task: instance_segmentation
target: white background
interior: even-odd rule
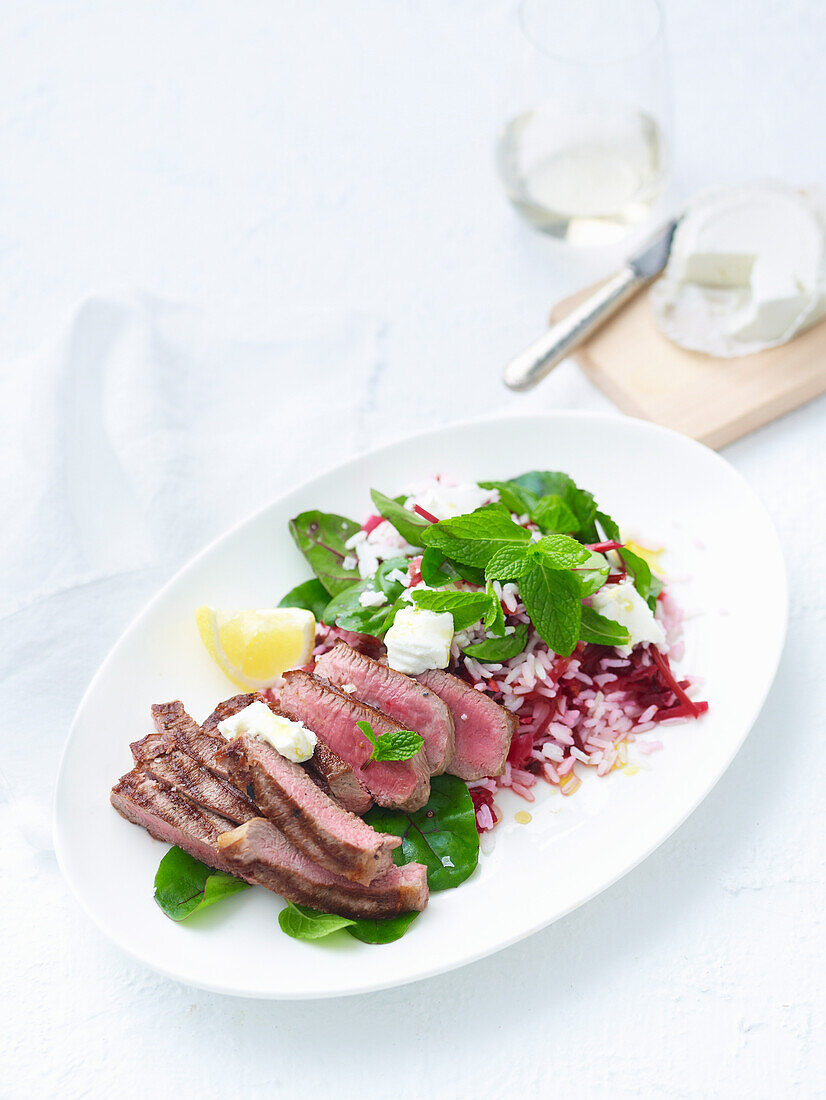
[[[401,990],[330,1003],[268,1004],[223,998],[179,987],[130,962],[101,938],[62,884],[51,848],[49,804],[61,748],[76,704],[100,660],[144,600],[201,544],[308,473],[403,432],[501,408],[609,407],[568,362],[528,399],[505,393],[497,377],[506,358],[539,332],[553,299],[610,270],[619,253],[570,253],[521,226],[504,201],[490,164],[508,62],[519,45],[512,4],[491,0],[332,0],[219,3],[28,0],[4,4],[0,26],[0,468],[4,520],[0,538],[0,667],[6,692],[0,759],[1,878],[0,1096],[382,1096],[768,1097],[825,1095],[823,966],[826,883],[823,801],[824,460],[823,399],[726,450],[727,456],[759,490],[778,524],[788,558],[792,597],[791,633],[776,686],[745,748],[712,795],[668,843],[619,885],[545,932],[473,967]],[[826,7],[816,2],[667,0],[679,143],[673,203],[703,185],[773,174],[792,183],[826,182],[821,109],[826,97]],[[743,553],[760,555],[744,531]]]

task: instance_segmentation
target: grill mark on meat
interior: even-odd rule
[[[260,813],[278,827],[305,855],[330,871],[366,885],[387,871],[392,865],[392,850],[401,844],[401,838],[378,833],[358,817],[332,801],[300,766],[287,759],[271,746],[249,735],[243,734],[227,743],[223,753],[231,778],[240,787],[249,786]]]
[[[205,733],[215,735],[218,724],[242,710],[256,701],[264,702],[277,713],[276,708],[259,692],[239,694],[220,702],[214,710],[203,723],[202,729]]]
[[[172,745],[166,736],[157,732],[152,732],[140,740],[130,744],[131,753],[136,764],[150,760],[156,756],[169,752]]]
[[[306,857],[270,822],[262,818],[256,818],[221,836],[217,843],[222,857],[243,877],[254,876],[256,881],[295,903],[353,918],[366,917],[383,918],[426,907],[428,898],[426,868],[420,864],[409,864],[402,867],[393,866],[367,886],[340,878]]]
[[[447,768],[448,772],[468,781],[503,774],[512,738],[518,723],[516,716],[486,695],[472,688],[461,679],[442,670],[433,669],[417,677],[418,681],[436,693],[452,711],[455,729],[455,750],[453,758]]]
[[[334,875],[315,864],[294,847],[272,824],[260,818],[254,818],[233,830],[231,823],[221,816],[196,806],[177,792],[163,785],[140,765],[119,780],[109,795],[113,806],[126,819],[145,828],[156,839],[178,846],[202,862],[220,871],[238,876],[253,884],[259,884],[297,903],[354,918],[390,916],[405,911],[424,908],[427,901],[426,870],[416,863],[402,868],[393,868],[368,888]]]
[[[429,770],[423,747],[414,757],[404,761],[368,761],[373,749],[355,724],[363,719],[369,722],[377,736],[404,728],[383,713],[302,670],[285,673],[285,685],[281,693],[282,705],[325,740],[352,768],[380,805],[405,809],[412,811],[421,808],[427,801],[430,789]]]
[[[337,641],[334,647],[317,660],[314,671],[316,675],[337,687],[351,683],[355,688],[355,696],[361,701],[379,709],[404,727],[418,732],[425,742],[425,752],[431,774],[442,774],[453,756],[455,745],[453,716],[448,706],[436,693],[414,679],[391,669],[355,650],[342,641]]]
[[[226,765],[222,761],[219,755],[219,750],[225,742],[221,736],[211,732],[207,733],[188,715],[180,701],[173,701],[165,704],[154,704],[151,709],[153,719],[157,732],[166,738],[170,748],[175,747],[205,767],[220,778],[227,779]]]
[[[145,769],[163,784],[183,795],[198,806],[219,814],[237,825],[260,814],[254,803],[230,783],[215,776],[201,765],[177,749],[171,752],[154,756],[144,762]]]

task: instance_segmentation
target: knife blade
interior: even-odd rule
[[[593,294],[524,351],[509,362],[503,371],[503,380],[508,387],[517,391],[530,390],[560,362],[579,346],[609,318],[665,268],[679,219],[675,218],[663,225],[622,268]]]

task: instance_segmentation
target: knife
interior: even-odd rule
[[[661,228],[634,257],[628,260],[621,270],[593,294],[524,351],[509,362],[503,373],[503,381],[511,390],[524,391],[531,389],[561,361],[579,346],[611,316],[641,289],[655,278],[666,266],[673,238],[679,219],[673,219]]]

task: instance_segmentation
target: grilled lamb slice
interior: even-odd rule
[[[214,775],[201,765],[177,749],[167,753],[154,756],[144,762],[144,769],[162,783],[201,807],[214,812],[234,823],[239,824],[261,814],[251,800],[232,784]]]
[[[236,784],[249,790],[260,810],[256,816],[264,816],[274,824],[308,857],[335,874],[366,885],[389,870],[393,864],[392,852],[401,842],[400,838],[379,833],[356,816],[335,803],[300,766],[281,755],[274,747],[245,733],[228,742],[224,752],[230,775]]]
[[[225,743],[220,735],[213,733],[207,733],[188,715],[180,701],[174,701],[164,704],[154,704],[151,709],[153,720],[158,733],[165,737],[170,748],[177,748],[221,778],[227,779],[226,764],[220,759],[218,751]]]
[[[425,752],[431,774],[441,774],[454,755],[454,722],[449,707],[434,692],[410,677],[393,670],[353,649],[342,641],[337,641],[333,648],[318,659],[315,666],[315,674],[338,687],[353,685],[357,699],[379,709],[406,728],[419,732],[425,743]]]
[[[332,873],[306,857],[270,822],[258,817],[218,837],[218,846],[221,857],[236,873],[247,879],[256,881],[295,903],[353,918],[383,918],[414,910],[422,911],[427,904],[428,892],[425,866],[414,863],[400,867],[392,866],[368,886],[349,881]]]
[[[455,729],[455,753],[447,768],[448,772],[468,781],[502,774],[517,724],[517,717],[488,696],[472,688],[461,679],[442,670],[433,669],[417,676],[418,681],[438,695],[452,711]]]
[[[373,805],[372,795],[355,773],[352,767],[336,753],[319,737],[313,757],[303,765],[316,783],[347,810],[358,815],[364,815]]]
[[[428,801],[430,786],[427,759],[422,747],[413,758],[402,761],[368,761],[373,748],[355,724],[359,721],[368,721],[377,736],[404,728],[381,712],[342,692],[302,669],[285,673],[285,685],[281,693],[281,702],[288,712],[300,719],[349,764],[380,805],[413,811],[422,807]]]
[[[130,749],[135,763],[139,764],[150,760],[156,756],[169,752],[171,747],[168,738],[164,735],[154,731],[140,740],[130,744]]]
[[[160,782],[140,765],[121,778],[111,791],[110,800],[115,809],[126,819],[145,828],[154,838],[178,846],[203,863],[230,874],[238,873],[220,853],[217,846],[218,835],[232,828],[233,823],[210,811],[199,807]]]
[[[362,815],[374,804],[370,793],[355,775],[352,768],[326,745],[323,741],[319,740],[312,758],[303,765],[317,785],[350,812]],[[203,730],[209,734],[216,729],[219,723],[256,701],[265,701],[273,712],[294,719],[292,715],[268,700],[260,693],[236,695],[219,704],[203,724]]]
[[[252,692],[254,693],[238,694],[221,702],[207,718],[201,726],[204,733],[220,736],[217,730],[218,724],[242,710],[256,701],[264,702],[272,706],[260,692]]]

